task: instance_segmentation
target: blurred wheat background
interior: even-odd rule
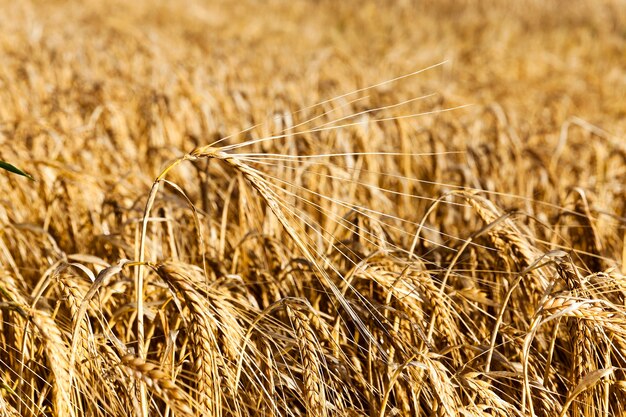
[[[622,1],[253,1],[0,1],[0,158],[30,173],[36,181],[0,172],[0,411],[7,416],[607,416],[626,415],[626,3]]]

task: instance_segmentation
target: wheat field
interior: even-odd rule
[[[581,1],[370,1],[189,1],[1,0],[0,19],[0,158],[35,179],[0,170],[0,408],[2,416],[307,416],[311,417],[478,416],[626,416],[626,4],[623,0]]]

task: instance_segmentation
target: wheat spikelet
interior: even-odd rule
[[[158,369],[156,365],[146,362],[131,354],[126,354],[120,360],[121,365],[124,366],[133,377],[144,382],[151,389],[175,409],[183,415],[191,416],[196,415],[189,404],[190,400],[187,394],[164,372]]]
[[[320,374],[320,365],[317,353],[319,350],[319,345],[309,323],[310,321],[307,315],[297,309],[293,308],[287,304],[285,307],[287,314],[295,329],[296,341],[302,361],[302,367],[303,389],[307,416],[316,417],[327,416],[326,412],[325,385]]]
[[[568,323],[572,346],[573,359],[574,361],[570,378],[574,387],[578,386],[586,375],[600,368],[597,358],[596,353],[597,348],[601,349],[603,339],[602,334],[598,332],[599,328],[590,324],[589,319],[593,319],[596,315],[597,309],[591,308],[579,315],[571,318]],[[559,265],[559,273],[575,297],[583,297],[588,299],[591,295],[582,281],[579,273],[570,263],[563,263]],[[589,415],[592,411],[589,405],[594,394],[593,391],[587,390],[580,396],[580,402],[574,405],[573,410],[574,415]],[[602,313],[601,306],[598,311]]]
[[[510,253],[510,258],[516,260],[522,270],[532,265],[537,258],[541,255],[525,237],[527,234],[520,231],[518,226],[490,201],[477,195],[473,195],[468,193],[463,193],[465,199],[476,211],[489,226],[494,225],[487,232],[491,238],[496,248],[501,252]],[[536,285],[539,290],[546,288],[548,280],[542,270],[534,270],[530,273],[536,278],[537,282],[529,285]]]
[[[210,316],[211,307],[206,300],[194,287],[193,273],[186,272],[182,265],[165,264],[156,266],[155,270],[168,285],[184,299],[190,313],[188,319],[190,330],[191,348],[193,353],[194,373],[198,376],[195,380],[198,403],[202,405],[204,409],[216,416],[221,415],[221,406],[220,375],[217,370],[219,359],[216,354],[219,350],[215,336],[215,327]]]
[[[70,381],[69,364],[66,353],[67,346],[59,328],[48,312],[30,307],[25,296],[19,288],[14,278],[3,271],[3,288],[12,303],[12,307],[35,327],[43,343],[43,350],[45,354],[45,359],[50,372],[52,400],[52,404],[56,413],[61,416],[74,416],[73,401]],[[25,333],[23,343],[29,343],[29,339],[33,335]]]
[[[69,362],[67,359],[67,345],[64,341],[60,330],[52,318],[46,312],[34,310],[30,310],[30,318],[41,334],[45,344],[50,368],[54,376],[53,395],[56,399],[55,404],[56,412],[60,416],[75,416],[71,391],[69,367]]]

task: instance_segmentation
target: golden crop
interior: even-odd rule
[[[626,140],[626,6],[622,0],[584,1],[329,1],[60,1],[0,1],[0,158],[34,176],[35,182],[0,170],[0,414],[10,416],[457,416],[626,416]]]

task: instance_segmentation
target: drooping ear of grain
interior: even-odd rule
[[[317,356],[320,351],[320,347],[310,326],[308,317],[302,312],[287,305],[286,308],[287,314],[294,327],[295,331],[298,349],[302,360],[302,386],[305,402],[305,407],[307,411],[307,416],[316,417],[322,417],[327,415],[325,393],[325,385],[321,375],[321,365]]]
[[[221,385],[223,378],[218,369],[224,369],[221,357],[216,354],[220,352],[216,337],[216,326],[212,319],[211,308],[207,299],[194,289],[194,285],[198,285],[189,274],[185,274],[184,269],[178,269],[173,265],[161,265],[155,270],[165,282],[180,298],[179,302],[188,308],[190,314],[186,318],[189,328],[191,359],[193,364],[192,371],[194,375],[195,389],[198,403],[202,405],[206,412],[216,416],[221,415],[222,407],[221,403],[222,391]]]
[[[143,380],[148,386],[152,390],[158,395],[162,397],[177,413],[188,416],[195,415],[187,394],[169,378],[169,376],[155,365],[144,361],[131,354],[127,354],[122,357],[120,361],[122,366],[135,378],[139,380]]]

